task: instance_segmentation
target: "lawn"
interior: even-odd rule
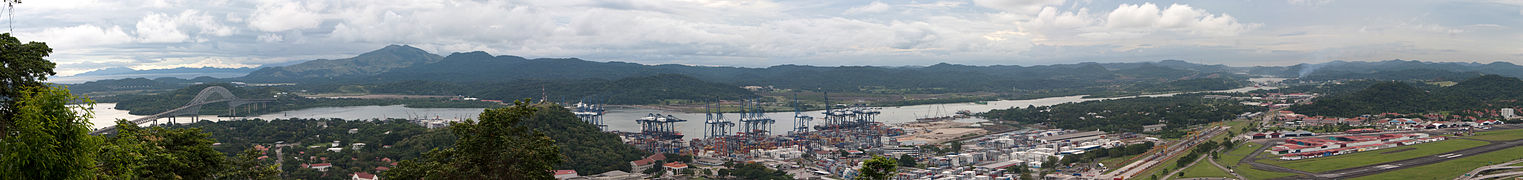
[[[1244,158],[1263,145],[1256,143],[1245,143],[1241,145],[1234,149],[1225,153],[1220,153],[1221,157],[1215,160],[1219,163],[1230,168],[1237,165],[1240,160]]]
[[[1176,179],[1181,178],[1211,177],[1218,177],[1229,178],[1234,177],[1226,172],[1226,171],[1215,166],[1209,163],[1210,159],[1200,161],[1194,165],[1186,168],[1183,172],[1186,175],[1182,176],[1175,176]]]
[[[1262,146],[1261,144],[1255,143],[1246,143],[1233,150],[1220,154],[1222,157],[1215,160],[1224,166],[1234,169],[1238,174],[1250,179],[1269,179],[1292,176],[1298,175],[1294,173],[1275,172],[1252,169],[1248,166],[1239,165],[1238,162]],[[1188,172],[1186,175],[1190,175]]]
[[[1236,173],[1243,176],[1248,179],[1273,179],[1277,178],[1294,176],[1299,174],[1294,173],[1282,172],[1265,171],[1261,170],[1253,169],[1247,166],[1243,166],[1234,169]]]
[[[1462,138],[1481,139],[1483,140],[1500,141],[1509,141],[1514,140],[1523,139],[1523,129],[1514,129],[1511,130],[1490,131],[1477,133],[1473,136],[1461,137]]]
[[[1451,179],[1462,175],[1474,169],[1479,167],[1498,163],[1502,163],[1513,160],[1523,158],[1523,146],[1520,146],[1478,155],[1456,159],[1422,166],[1398,170],[1374,175],[1355,178],[1356,180],[1361,179]]]
[[[1488,142],[1463,139],[1451,139],[1443,141],[1426,143],[1408,146],[1401,146],[1377,150],[1335,156],[1289,161],[1274,159],[1261,159],[1257,162],[1310,172],[1322,172],[1388,162],[1408,159],[1437,154],[1475,147],[1489,144]],[[1398,151],[1404,149],[1411,149],[1411,150]]]

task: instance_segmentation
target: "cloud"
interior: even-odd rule
[[[160,43],[183,42],[189,40],[204,41],[208,40],[201,36],[209,36],[220,37],[233,35],[237,30],[232,27],[224,25],[219,22],[213,17],[195,10],[186,10],[175,16],[171,16],[161,13],[153,13],[138,21],[136,25],[136,33],[140,42],[153,43]],[[197,39],[192,39],[192,32]]]
[[[261,42],[271,43],[272,42],[278,42],[283,41],[283,37],[281,35],[275,34],[265,34],[257,37],[257,40]]]
[[[1044,7],[1061,5],[1067,0],[973,0],[974,4],[984,7],[994,9],[1020,14],[1027,14],[1039,12]]]
[[[1293,5],[1304,6],[1319,6],[1323,5],[1328,4],[1334,1],[1335,0],[1287,0],[1288,3]]]
[[[182,42],[190,38],[189,36],[179,30],[178,25],[172,18],[163,14],[155,13],[144,18],[136,24],[136,32],[139,41],[153,43]]]
[[[1188,36],[1211,37],[1235,36],[1261,26],[1261,24],[1241,23],[1235,18],[1225,13],[1215,14],[1183,4],[1175,4],[1163,9],[1151,3],[1142,4],[1122,4],[1108,13],[1098,15],[1089,13],[1088,8],[1065,12],[1052,7],[1047,7],[1038,12],[1035,17],[1020,24],[1023,31],[1029,33],[1041,43],[1054,43],[1089,41],[1083,44],[1102,43],[1094,40],[1105,40],[1123,38],[1133,38],[1149,35],[1158,35],[1165,32],[1164,37],[1177,36],[1172,34]]]
[[[877,13],[887,11],[892,7],[879,1],[874,1],[869,4],[863,6],[850,8],[843,12],[845,14],[856,14],[873,13]]]
[[[1237,22],[1236,18],[1226,14],[1215,15],[1205,11],[1181,4],[1174,4],[1165,9],[1160,9],[1152,3],[1146,3],[1139,5],[1133,5],[1123,4],[1108,15],[1105,27],[1115,31],[1127,31],[1143,33],[1160,30],[1183,32],[1195,35],[1218,36],[1225,36],[1236,35],[1240,33],[1261,26],[1257,24],[1244,24]]]
[[[51,47],[57,49],[62,49],[79,48],[104,45],[113,45],[133,42],[133,37],[124,32],[120,26],[114,26],[106,28],[88,24],[68,27],[48,28],[38,33],[35,33],[35,41],[46,42]]]
[[[301,29],[315,28],[324,20],[322,15],[317,13],[327,7],[318,1],[306,1],[306,3],[286,1],[282,0],[265,0],[259,4],[252,15],[248,19],[248,25],[257,30],[268,32],[274,32]]]
[[[1087,60],[1128,61],[1167,59],[1239,61],[1287,58],[1326,52],[1321,50],[1405,43],[1423,51],[1381,51],[1390,55],[1349,57],[1439,57],[1484,59],[1513,54],[1523,47],[1514,37],[1523,37],[1512,17],[1476,17],[1481,14],[1511,14],[1523,5],[1513,0],[1437,2],[1419,1],[1379,2],[1308,0],[1242,4],[1238,2],[1120,1],[1012,0],[864,1],[838,3],[798,0],[529,0],[495,1],[249,0],[162,0],[140,1],[114,0],[58,0],[30,2],[16,8],[17,37],[46,41],[57,48],[52,59],[60,63],[60,72],[123,66],[153,68],[195,64],[225,63],[239,66],[322,58],[345,58],[390,44],[408,44],[438,53],[477,51],[529,57],[578,57],[591,60],[709,65],[766,66],[781,64],[840,65],[922,65],[937,62],[976,64],[1029,64]],[[1426,12],[1432,16],[1415,17],[1403,12]],[[1315,8],[1286,8],[1304,5],[1320,5]]]

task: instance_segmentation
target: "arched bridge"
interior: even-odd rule
[[[206,88],[201,91],[186,105],[163,112],[129,121],[135,124],[140,124],[155,121],[160,118],[172,118],[176,116],[188,115],[194,118],[199,112],[202,106],[214,103],[227,102],[228,108],[235,116],[238,107],[250,104],[268,102],[273,102],[275,99],[246,99],[237,97],[226,88],[219,86],[212,86]],[[96,130],[91,134],[99,134],[114,131],[115,126],[109,126]]]

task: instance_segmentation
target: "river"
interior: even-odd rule
[[[358,106],[313,108],[272,113],[250,118],[272,119],[293,118],[325,118],[360,119],[426,117],[448,119],[473,119],[481,112],[482,108],[408,108],[401,105],[391,106]],[[949,116],[960,110],[968,110],[974,112],[983,112],[995,109],[1005,109],[1013,107],[1038,106],[1046,106],[1064,103],[1124,98],[1131,97],[1103,98],[1081,98],[1084,96],[1065,96],[1035,99],[990,101],[985,104],[961,103],[936,104],[890,107],[882,107],[878,120],[887,124],[894,124],[910,122],[917,118],[928,116]],[[689,121],[676,124],[676,129],[691,139],[703,135],[705,114],[701,113],[690,113],[638,108],[611,108],[606,111],[604,120],[609,130],[631,132],[640,130],[634,120],[655,113],[670,115]],[[113,109],[115,103],[101,103],[94,108],[96,117],[91,120],[96,128],[114,125],[114,119],[135,119],[143,116],[131,115],[125,111]],[[777,121],[772,127],[774,134],[790,131],[794,123],[793,112],[772,112],[765,115]],[[1261,89],[1270,89],[1274,87],[1247,87],[1213,92],[1243,92]],[[206,120],[221,120],[244,119],[241,117],[233,118],[205,115],[198,118]],[[819,118],[823,111],[808,111],[803,114]],[[1143,95],[1143,97],[1171,96],[1178,93]],[[957,120],[963,122],[977,122],[986,120],[978,118]],[[738,114],[726,114],[726,118],[734,121]],[[188,117],[175,118],[181,123],[189,122]],[[823,122],[816,119],[811,125]]]

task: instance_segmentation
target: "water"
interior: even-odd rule
[[[279,112],[257,116],[262,119],[307,118],[375,119],[421,117],[449,119],[475,119],[483,109],[479,108],[408,108],[401,105],[391,106],[361,106],[316,108]],[[1082,98],[1082,96],[1066,96],[1035,99],[990,101],[986,104],[962,103],[933,104],[895,107],[882,107],[877,120],[891,125],[913,121],[918,118],[929,116],[949,116],[958,111],[967,110],[974,112],[983,112],[995,109],[1005,109],[1015,107],[1038,106],[1046,106],[1064,103],[1125,98],[1131,97],[1105,98]],[[691,113],[639,108],[611,108],[606,111],[604,120],[609,130],[631,132],[640,131],[639,126],[634,120],[655,113],[674,116],[689,121],[676,124],[676,129],[687,138],[700,138],[704,133],[704,113]],[[101,103],[95,107],[96,118],[92,120],[97,128],[113,125],[116,118],[135,119],[143,116],[130,115],[121,110],[110,109],[115,103]],[[777,122],[770,128],[774,134],[781,134],[792,130],[794,112],[773,112],[764,114]],[[1217,91],[1212,92],[1243,92],[1260,89],[1270,89],[1274,87],[1247,87],[1237,89]],[[821,124],[822,111],[808,111],[803,114],[817,118],[810,125]],[[242,119],[241,117],[233,118],[206,115],[198,117],[207,120],[225,120]],[[728,113],[724,116],[734,123],[740,114]],[[976,118],[958,120],[964,122],[978,122],[987,120]],[[1148,97],[1171,96],[1178,93],[1143,95]],[[187,118],[175,118],[181,123],[189,122]]]

